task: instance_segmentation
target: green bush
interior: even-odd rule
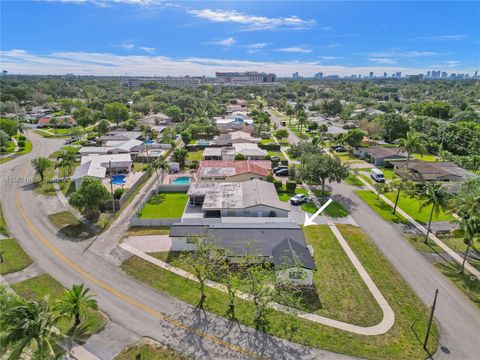
[[[283,183],[281,181],[275,180],[274,179],[273,183],[277,191],[281,190],[283,185]]]
[[[23,140],[19,140],[18,143],[19,148],[23,148],[21,149],[25,148],[25,141]]]
[[[27,138],[23,135],[19,135],[18,138],[18,140],[23,141],[27,140],[25,139]]]
[[[291,192],[293,193],[295,191],[297,184],[295,181],[289,181],[289,179],[286,183],[286,191],[290,193]]]
[[[123,195],[125,191],[121,188],[117,188],[116,190],[115,188],[114,194],[114,198],[116,199],[120,199]]]
[[[269,151],[280,151],[280,144],[274,143],[269,143],[267,144],[259,144],[259,148]]]
[[[266,177],[266,181],[269,182],[273,183],[275,180],[272,174],[270,174]]]

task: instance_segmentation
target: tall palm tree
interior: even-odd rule
[[[170,166],[168,162],[164,159],[160,157],[158,157],[151,165],[152,168],[155,169],[157,179],[158,187],[161,184],[160,179],[158,174],[158,170],[161,170],[161,180],[163,183],[164,171],[168,171],[170,170]]]
[[[48,298],[44,298],[42,302],[20,300],[15,303],[9,308],[2,312],[2,335],[0,343],[2,350],[12,349],[8,359],[19,359],[25,351],[33,351],[36,358],[53,358],[54,353],[52,344],[61,337],[55,326],[58,321],[59,317],[51,312],[48,300]]]
[[[85,288],[83,284],[79,285],[73,285],[72,289],[65,289],[62,299],[58,300],[56,307],[60,314],[69,318],[74,318],[74,323],[71,330],[73,333],[80,324],[81,322],[81,316],[85,316],[86,311],[89,309],[98,309],[97,301],[93,299],[92,295],[89,293],[89,289]]]
[[[470,249],[473,245],[474,236],[480,233],[480,216],[478,213],[469,217],[461,218],[459,221],[459,227],[463,232],[464,242],[467,246],[463,259],[460,271],[460,274],[463,274],[466,261]]]
[[[308,119],[306,114],[303,110],[297,114],[297,119],[299,127],[299,130],[301,134],[302,132],[303,126],[305,125]]]
[[[427,244],[429,234],[431,230],[431,224],[434,213],[436,217],[438,217],[440,210],[445,210],[449,204],[450,194],[441,183],[427,183],[424,187],[422,191],[422,195],[423,201],[420,205],[419,212],[425,208],[431,206],[431,208],[427,231],[424,243]]]
[[[427,143],[425,138],[423,134],[419,133],[420,132],[409,131],[405,138],[398,139],[398,147],[403,150],[407,152],[407,156],[406,167],[408,170],[409,161],[412,154],[417,153],[422,155],[426,153],[426,149]]]

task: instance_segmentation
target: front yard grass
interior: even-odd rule
[[[399,223],[406,223],[407,221],[401,215],[392,213],[392,208],[382,200],[378,198],[376,194],[369,190],[358,190],[354,192],[366,203],[380,216],[385,220],[390,222]]]
[[[168,226],[160,226],[158,227],[130,227],[127,231],[127,235],[130,236],[137,236],[156,235],[168,235],[170,231],[170,227]]]
[[[282,151],[268,151],[268,154],[270,157],[277,156],[281,159],[279,160],[285,160],[285,159],[282,153],[280,152]]]
[[[8,229],[3,215],[3,210],[1,204],[0,205],[0,234],[6,237],[10,236],[9,235]]]
[[[421,160],[429,162],[434,162],[438,161],[438,157],[434,155],[428,154],[423,155],[423,156],[419,154],[413,154],[411,158]]]
[[[174,350],[168,347],[159,344],[149,343],[145,343],[141,344],[130,346],[115,357],[114,360],[187,360],[188,358],[180,354]]]
[[[421,202],[417,197],[412,197],[405,195],[401,194],[399,199],[398,206],[399,207],[414,219],[419,222],[428,223],[430,214],[431,206],[425,208],[419,213],[419,209]],[[438,217],[433,215],[432,221],[450,221],[454,220],[453,215],[440,211]],[[394,202],[396,196],[396,192],[390,192],[384,194],[387,198]]]
[[[266,330],[269,334],[305,345],[369,359],[418,359],[427,357],[421,345],[410,327],[415,322],[415,331],[423,338],[428,319],[428,310],[408,286],[367,236],[358,228],[346,225],[337,226],[361,262],[393,309],[396,317],[394,326],[386,334],[375,336],[356,335],[273,310],[269,310],[266,316],[268,323]],[[323,240],[323,236],[330,236],[325,224],[307,230],[309,239],[318,237],[317,264],[321,273],[316,275],[327,281],[328,291],[324,290],[324,284],[318,285],[324,313],[330,311],[349,319],[373,323],[378,317],[375,307],[364,295],[361,284],[357,283],[358,275],[349,263],[347,268],[337,268],[345,255],[337,243]],[[190,304],[196,305],[201,297],[197,284],[134,256],[122,263],[122,269],[134,278]],[[228,302],[226,294],[208,287],[203,309],[224,317],[228,309]],[[236,312],[239,323],[254,327],[253,314],[255,309],[251,303],[237,299]],[[429,352],[435,352],[438,344],[438,330],[434,323],[429,343]],[[338,281],[337,276],[345,277]],[[334,308],[326,308],[327,304]],[[357,299],[357,292],[361,298]],[[343,299],[340,293],[344,293]],[[336,298],[340,303],[335,302]]]
[[[364,185],[354,174],[350,174],[347,178],[343,179],[345,180],[343,181],[349,185],[354,186],[359,186],[357,187],[364,186]]]
[[[62,297],[65,288],[56,280],[47,274],[43,274],[36,277],[16,283],[11,286],[16,293],[24,299],[40,301],[47,295],[51,304],[54,305],[56,301]],[[90,325],[87,336],[98,332],[103,329],[105,322],[104,316],[99,311],[88,309],[86,312],[86,317],[84,321]],[[73,320],[63,319],[58,324],[59,329],[66,333],[73,325]]]
[[[16,272],[21,270],[32,264],[32,260],[19,244],[17,243],[15,239],[4,239],[0,241],[0,254],[1,252],[0,274],[3,275],[10,273]]]
[[[49,220],[55,225],[56,228],[66,236],[75,239],[85,239],[91,237],[97,232],[89,226],[85,224],[78,219],[69,211],[63,211],[49,215],[48,216]]]
[[[188,200],[187,194],[183,192],[173,192],[169,193],[160,193],[153,196],[140,212],[140,218],[150,219],[159,218],[180,218],[182,215]]]
[[[458,264],[453,262],[449,263],[443,262],[435,262],[434,265],[436,267],[452,282],[464,293],[466,297],[479,307],[480,307],[480,281],[473,276],[471,276],[466,269],[464,274],[460,274],[460,268]]]
[[[196,151],[188,152],[188,156],[187,159],[190,163],[194,161],[199,161],[203,160],[203,154],[204,150],[198,150]]]

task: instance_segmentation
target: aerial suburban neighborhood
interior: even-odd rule
[[[275,2],[275,15],[248,15],[260,10],[258,2],[231,3],[244,10],[229,10],[227,3],[218,2],[209,10],[200,3],[95,0],[2,3],[2,29],[8,45],[1,45],[0,113],[0,359],[152,360],[157,359],[478,359],[480,330],[480,81],[474,61],[464,66],[459,62],[415,64],[416,59],[439,55],[444,41],[473,41],[478,56],[478,31],[466,36],[416,37],[439,48],[428,52],[391,50],[369,55],[370,65],[322,65],[343,56],[324,55],[318,64],[309,58],[314,51],[304,44],[274,49],[271,45],[290,31],[336,33],[324,20],[310,18],[324,3],[299,3],[299,16],[292,14],[291,2]],[[161,14],[172,14],[160,31],[173,48],[164,31],[196,37],[194,28],[238,26],[238,34],[227,39],[194,40],[228,54],[236,46],[253,59],[268,51],[276,60],[221,60],[198,54],[172,61],[138,39],[122,43],[110,38],[111,52],[60,52],[55,45],[50,56],[19,50],[27,37],[6,17],[18,18],[26,8],[50,19],[49,11],[61,11],[76,24],[102,16],[109,27],[118,22],[127,28],[151,21]],[[370,9],[425,9],[422,4],[363,3]],[[269,41],[244,45],[240,38],[268,32]],[[365,10],[348,2],[341,11],[331,3],[333,13]],[[101,48],[100,38],[113,36],[99,23],[98,39],[91,40]],[[452,3],[430,3],[439,17]],[[182,24],[179,13],[206,23]],[[341,48],[340,42],[355,36],[344,36],[325,50]],[[275,53],[300,55],[289,62]],[[469,3],[472,14],[480,5]],[[467,27],[456,18],[453,26]]]

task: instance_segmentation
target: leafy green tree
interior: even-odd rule
[[[366,134],[365,132],[359,129],[349,129],[344,139],[345,142],[349,145],[353,147],[358,148],[360,145],[363,139]]]
[[[266,264],[253,262],[246,268],[246,278],[245,280],[246,292],[250,295],[251,301],[255,309],[254,316],[254,321],[258,330],[265,330],[268,324],[267,315],[269,311],[268,304],[274,300],[275,292],[274,288],[268,285],[269,277],[270,279],[272,269]]]
[[[100,206],[110,198],[110,194],[100,180],[92,177],[84,177],[80,187],[72,194],[69,200],[70,204],[85,214],[88,219],[94,219],[98,215]]]
[[[397,139],[405,137],[407,132],[409,131],[409,124],[408,120],[403,116],[399,114],[384,114],[379,117],[379,120],[384,129],[385,133],[385,137],[386,141],[391,142],[395,141]]]
[[[28,353],[33,353],[34,357],[38,359],[48,359],[55,358],[53,344],[60,338],[60,334],[56,328],[59,317],[52,312],[49,305],[48,298],[45,298],[41,301],[25,301],[18,299],[11,302],[7,308],[2,311],[1,323],[2,333],[1,331],[0,345],[3,350],[11,349],[9,359],[19,359],[24,357]]]
[[[65,182],[65,177],[66,175],[64,170],[68,168],[70,174],[71,172],[73,164],[74,166],[76,156],[74,152],[66,150],[67,151],[62,151],[57,157],[57,161],[55,165],[56,168],[58,168],[62,169],[63,173],[64,180]]]
[[[173,152],[172,157],[174,161],[178,162],[181,168],[183,168],[185,165],[186,159],[188,155],[188,151],[184,148],[176,148]]]
[[[426,153],[426,148],[427,144],[424,135],[420,133],[416,132],[409,131],[406,135],[406,137],[398,139],[398,147],[403,150],[407,152],[407,156],[406,167],[408,170],[409,161],[412,154],[417,153],[422,155]]]
[[[73,116],[79,126],[83,127],[83,128],[85,132],[86,127],[94,123],[93,118],[92,111],[88,108],[84,106],[78,108],[73,112]]]
[[[444,187],[441,183],[428,183],[423,186],[421,194],[423,200],[420,205],[419,212],[425,208],[431,206],[430,216],[429,219],[426,236],[424,241],[427,245],[429,234],[431,230],[431,224],[434,213],[437,218],[441,210],[446,210],[449,204],[450,194]]]
[[[275,132],[275,137],[278,139],[284,139],[288,138],[289,133],[288,132],[286,129],[280,129]]]
[[[2,148],[6,147],[11,140],[11,138],[4,130],[0,130],[0,148]]]
[[[165,114],[171,118],[174,122],[178,122],[182,120],[183,120],[184,115],[180,107],[176,106],[177,105],[173,105],[168,107],[165,109]]]
[[[117,126],[118,127],[120,123],[127,120],[129,115],[129,112],[127,107],[121,103],[117,102],[111,102],[113,103],[108,103],[104,105],[104,112],[108,120],[111,121],[115,122]]]
[[[464,255],[460,271],[462,275],[464,272],[465,264],[468,257],[469,250],[473,246],[473,242],[476,235],[480,234],[480,216],[478,213],[472,215],[468,217],[463,217],[458,221],[459,227],[463,233],[464,238],[464,242],[467,246]]]
[[[192,135],[190,131],[188,129],[181,132],[181,134],[182,140],[185,145],[189,144],[192,139]]]
[[[13,136],[17,134],[18,129],[18,125],[16,121],[14,120],[3,118],[1,118],[0,121],[0,130],[2,130],[10,136]]]
[[[325,101],[322,105],[322,109],[326,114],[334,116],[342,112],[343,107],[341,103],[338,99],[333,99],[333,100],[326,102]]]
[[[56,309],[61,315],[74,320],[74,324],[70,330],[73,334],[81,322],[81,317],[86,318],[86,312],[90,309],[96,310],[98,307],[97,302],[89,292],[89,288],[85,288],[83,284],[78,285],[73,285],[71,289],[65,289],[62,299],[57,300]]]
[[[110,129],[110,125],[108,121],[106,120],[101,120],[97,125],[95,131],[100,135],[105,135]]]
[[[47,169],[52,165],[52,163],[48,158],[42,157],[38,157],[36,158],[31,160],[31,163],[35,171],[37,172],[41,179],[42,183],[44,179],[44,174]]]
[[[298,169],[298,176],[302,181],[312,183],[321,183],[323,192],[325,189],[325,184],[327,180],[330,182],[334,181],[339,182],[349,175],[349,168],[343,164],[338,158],[323,154],[319,155],[309,154],[304,156],[303,166]]]
[[[303,127],[307,123],[308,119],[307,115],[306,114],[303,110],[296,114],[297,121],[299,128],[300,133],[302,133]]]

